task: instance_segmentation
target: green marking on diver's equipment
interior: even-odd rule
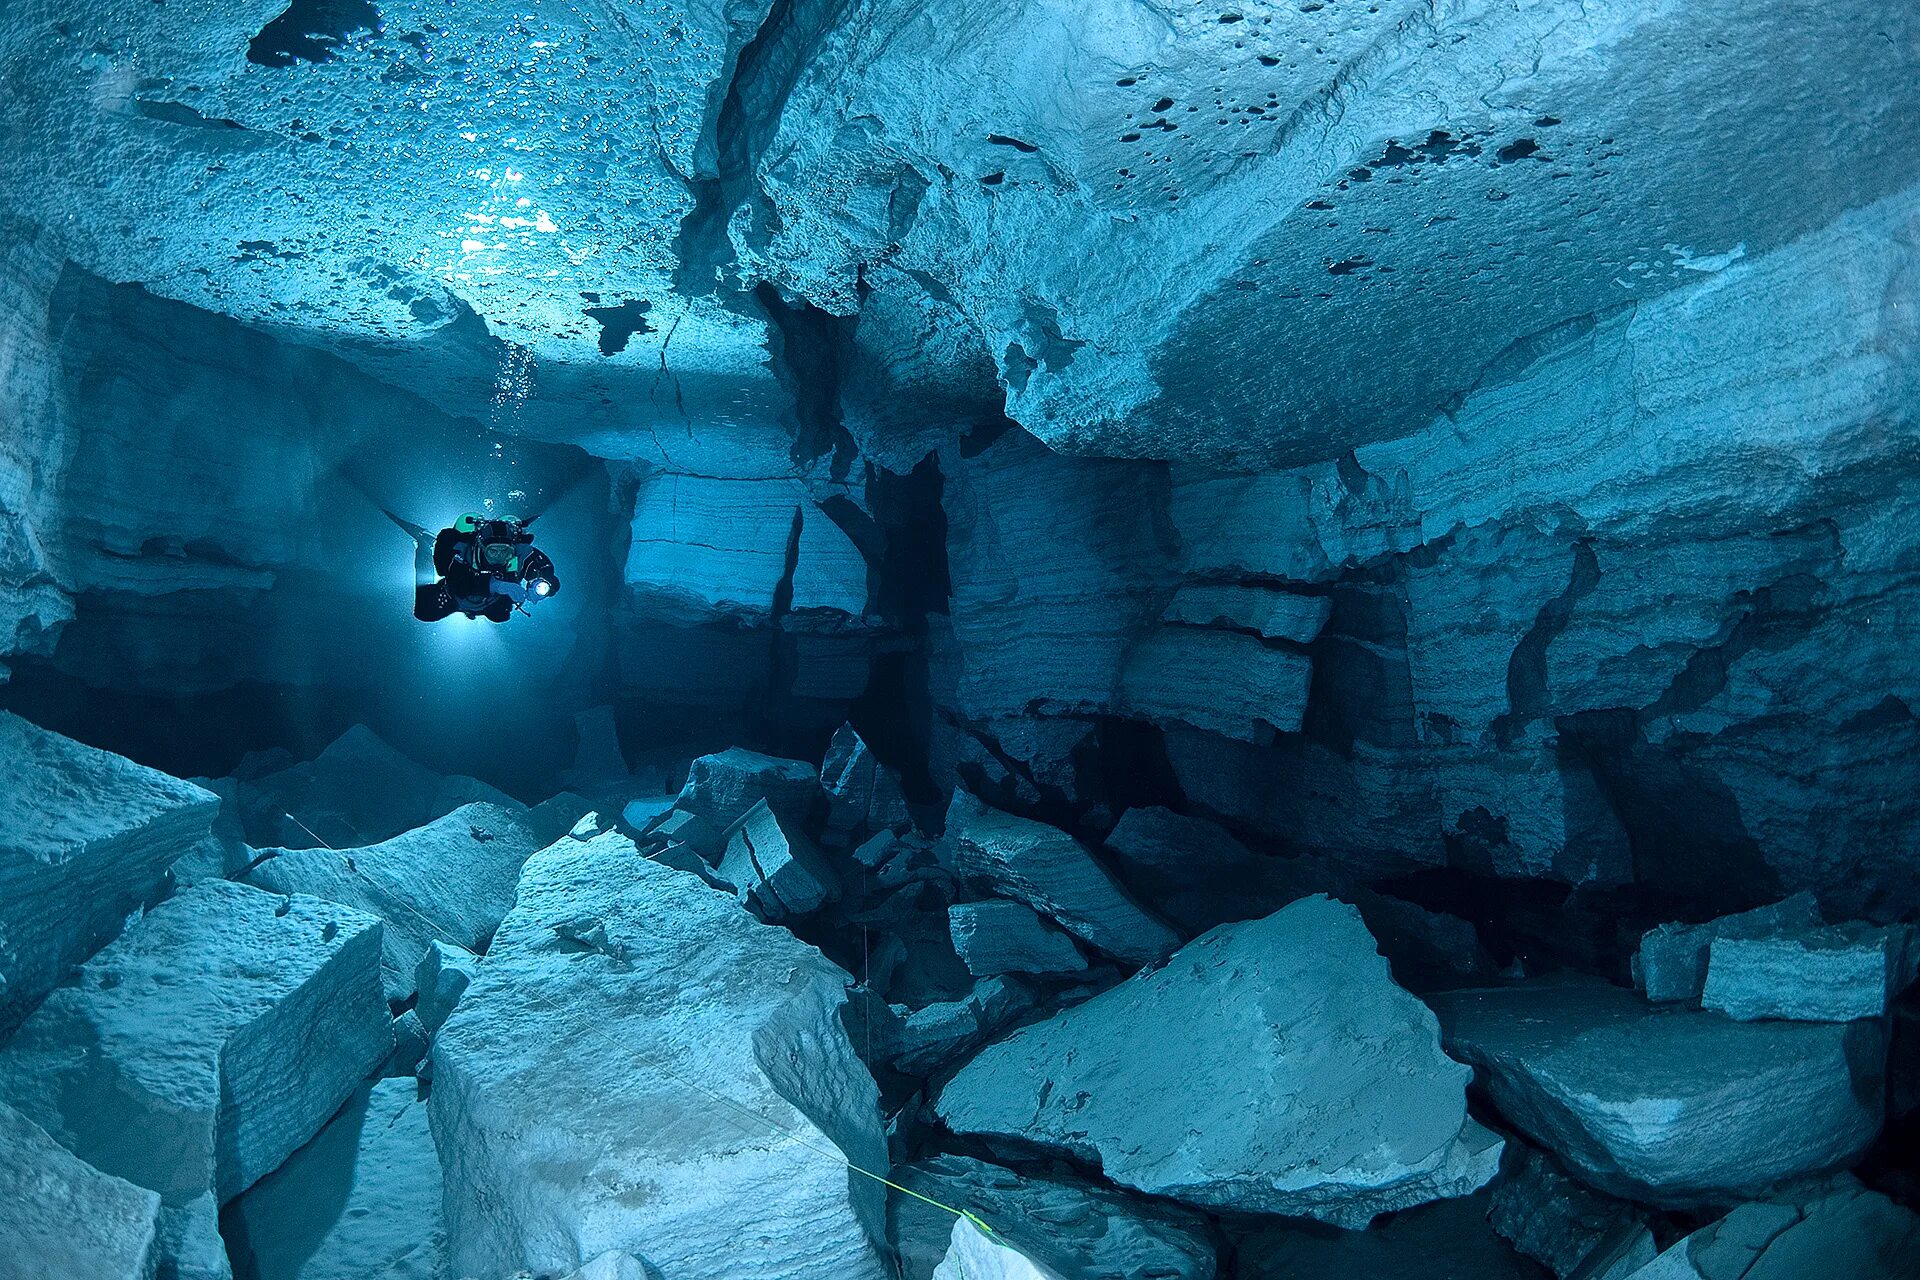
[[[837,1148],[828,1149],[811,1142],[800,1134],[744,1104],[679,1075],[659,1061],[627,1045],[621,1045],[597,1023],[589,1023],[588,1027],[617,1052],[629,1054],[682,1087],[706,1096],[765,1125],[805,1148],[843,1165],[850,1170],[971,1223],[988,1235],[996,1234],[992,1227],[972,1211],[949,1204],[914,1190],[857,1164]],[[564,1012],[559,1006],[536,995],[532,1002],[556,1013]]]

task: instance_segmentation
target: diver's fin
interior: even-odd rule
[[[434,535],[430,534],[424,527],[405,520],[383,507],[379,509],[395,524],[417,542],[432,542]]]

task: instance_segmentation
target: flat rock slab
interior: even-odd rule
[[[0,1055],[0,1094],[76,1154],[105,1171],[159,1192],[170,1206],[186,1205],[207,1193],[227,1201],[281,1163],[316,1132],[392,1048],[394,1034],[378,978],[382,928],[378,919],[344,906],[305,896],[284,897],[224,881],[208,881],[166,901],[84,966],[76,983],[52,993]]]
[[[8,1274],[40,1280],[147,1280],[152,1274],[160,1199],[155,1192],[99,1171],[69,1152],[20,1112],[0,1103],[0,1247],[4,1248]]]
[[[1847,1164],[1870,1145],[1881,1124],[1879,1079],[1886,1046],[1878,1028],[1868,1024],[1741,1023],[1707,1011],[1651,1008],[1636,992],[1598,982],[1540,981],[1511,987],[1443,993],[1428,999],[1440,1016],[1448,1050],[1475,1066],[1495,1103],[1510,1122],[1554,1152],[1588,1184],[1624,1197],[1676,1205],[1750,1197],[1779,1182]]]
[[[213,792],[42,729],[10,713],[0,712],[0,769],[7,781],[0,788],[0,1039],[17,1026],[66,972],[112,938],[128,914],[150,901],[162,885],[168,865],[208,837],[220,804]]]
[[[1467,1069],[1441,1053],[1438,1025],[1427,1009],[1393,983],[1354,907],[1313,896],[1259,921],[1221,926],[1180,950],[1167,962],[1042,1023],[1020,1029],[964,1065],[936,1100],[936,1114],[953,1131],[1053,1148],[1099,1166],[1109,1179],[1131,1188],[1215,1209],[1315,1217],[1341,1226],[1361,1227],[1376,1214],[1472,1190],[1494,1174],[1501,1143],[1466,1117]]]
[[[1875,927],[1858,923],[1751,937],[1720,936],[1712,940],[1701,1004],[1738,1020],[1781,1019],[1839,1022],[1884,1016],[1892,999],[1914,979],[1915,933],[1911,926]]]
[[[957,872],[983,883],[998,895],[1023,902],[1090,945],[1131,965],[1148,964],[1168,956],[1179,944],[1179,935],[1132,900],[1086,847],[1065,831],[989,808],[965,791],[956,791],[948,812],[943,851]]]
[[[428,1124],[426,1105],[414,1080],[400,1077],[362,1086],[315,1138],[229,1206],[224,1222],[231,1250],[249,1280],[439,1280],[444,1268],[441,1173]]]
[[[381,844],[361,848],[271,851],[246,877],[247,882],[274,893],[305,893],[368,911],[386,921],[383,966],[388,999],[403,999],[415,990],[415,972],[432,941],[450,942],[474,953],[484,949],[513,903],[521,866],[542,841],[518,811],[476,802]]]
[[[430,1114],[447,1186],[446,1211],[454,1274],[490,1280],[522,1268],[561,1274],[613,1249],[647,1260],[663,1274],[732,1280],[879,1280],[886,1273],[873,1243],[884,1231],[881,1185],[846,1166],[885,1170],[876,1085],[853,1051],[842,1018],[849,976],[785,930],[761,923],[696,876],[648,861],[624,835],[608,833],[589,841],[561,841],[527,861],[515,906],[433,1047]]]
[[[986,1162],[955,1155],[940,1155],[895,1169],[890,1177],[904,1189],[888,1195],[889,1237],[900,1259],[905,1280],[929,1280],[950,1250],[955,1214],[918,1196],[974,1214],[992,1229],[994,1240],[1017,1251],[1033,1263],[1067,1276],[1152,1277],[1156,1280],[1212,1280],[1216,1273],[1217,1248],[1201,1215],[1163,1203],[1148,1202],[1068,1177],[1024,1176]]]

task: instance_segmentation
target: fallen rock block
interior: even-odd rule
[[[798,830],[781,820],[765,800],[758,802],[732,829],[715,875],[760,911],[767,921],[776,922],[815,911],[839,896],[839,886],[831,868]]]
[[[959,875],[976,880],[997,895],[1023,902],[1090,945],[1129,964],[1144,965],[1164,958],[1180,944],[1173,930],[1132,901],[1086,848],[1069,834],[1049,826],[989,808],[964,791],[956,791],[948,812],[942,855]]]
[[[954,948],[970,972],[979,977],[1010,973],[1057,975],[1083,971],[1089,966],[1069,935],[1022,903],[1002,899],[982,902],[954,904],[949,909],[949,924]]]
[[[540,843],[519,813],[491,804],[465,806],[421,828],[365,848],[270,851],[246,876],[246,882],[269,892],[310,894],[379,915],[385,922],[383,968],[388,1000],[402,1001],[415,990],[415,972],[433,941],[452,942],[471,952],[481,952],[513,903],[520,867]]]
[[[1779,1019],[1838,1022],[1884,1016],[1896,995],[1913,981],[1915,961],[1920,959],[1912,926],[1877,927],[1854,923],[1760,936],[1718,936],[1712,940],[1701,1004],[1738,1020]]]
[[[820,779],[814,767],[806,762],[774,757],[737,747],[693,760],[675,808],[705,818],[717,828],[729,827],[762,800],[783,816],[803,822],[820,798]]]
[[[1541,980],[1511,987],[1450,992],[1428,997],[1440,1018],[1448,1051],[1474,1065],[1496,1106],[1516,1126],[1560,1157],[1583,1182],[1612,1194],[1658,1204],[1683,1205],[1751,1197],[1782,1181],[1846,1165],[1869,1146],[1881,1124],[1879,1079],[1886,1049],[1881,1031],[1870,1024],[1740,1023],[1711,1012],[1651,1008],[1635,992],[1595,981]]]
[[[1821,924],[1817,903],[1812,894],[1799,894],[1774,904],[1700,924],[1665,923],[1645,933],[1633,961],[1635,982],[1653,1002],[1698,1002],[1706,984],[1711,946],[1716,937],[1753,937],[1818,928]]]
[[[651,863],[624,835],[610,833],[586,842],[563,841],[533,855],[523,871],[518,898],[467,990],[433,1042],[430,1114],[443,1171],[453,1274],[495,1277],[519,1267],[560,1275],[614,1249],[648,1261],[664,1276],[695,1275],[714,1280],[879,1280],[886,1274],[874,1245],[885,1225],[881,1185],[846,1166],[884,1171],[887,1161],[874,1082],[854,1052],[842,1016],[850,977],[784,929],[763,924],[695,876]],[[577,940],[590,919],[600,941]]]
[[[1153,1277],[1157,1280],[1211,1280],[1216,1273],[1217,1249],[1203,1217],[1162,1203],[1139,1200],[1066,1176],[1024,1176],[989,1163],[956,1155],[940,1155],[895,1168],[890,1178],[905,1190],[888,1195],[889,1234],[907,1280],[929,1280],[950,1250],[954,1214],[917,1196],[972,1213],[992,1227],[994,1240],[1019,1252],[1036,1265],[1070,1276]]]
[[[973,990],[962,999],[937,1002],[912,1011],[898,1006],[891,1007],[892,1021],[887,1033],[889,1050],[895,1068],[909,1075],[930,1075],[992,1037],[1034,1006],[1035,998],[1032,990],[1003,975],[976,982]]]
[[[1830,1193],[1807,1203],[1765,1202],[1741,1204],[1719,1220],[1681,1239],[1642,1267],[1625,1273],[1622,1280],[1913,1280],[1920,1275],[1920,1217],[1878,1193],[1847,1180]]]
[[[158,1273],[163,1280],[232,1280],[233,1272],[226,1245],[220,1231],[220,1208],[212,1192],[206,1192],[184,1205],[161,1205],[155,1249]]]
[[[1049,1147],[1100,1166],[1109,1179],[1138,1190],[1220,1210],[1314,1217],[1340,1226],[1361,1227],[1377,1214],[1473,1190],[1495,1173],[1502,1143],[1466,1116],[1465,1089],[1470,1072],[1441,1053],[1437,1023],[1425,1007],[1394,985],[1355,909],[1315,896],[1258,921],[1221,926],[1182,949],[1168,961],[1044,1022],[1020,1028],[964,1065],[936,1099],[936,1114],[954,1132]]]
[[[187,1205],[210,1191],[223,1203],[257,1181],[310,1138],[391,1050],[393,1033],[379,978],[381,924],[376,918],[341,905],[303,896],[283,897],[225,881],[209,881],[167,900],[83,967],[76,984],[54,991],[0,1054],[0,1095],[94,1167],[159,1192],[170,1208]]]
[[[428,1124],[427,1108],[413,1079],[397,1078],[362,1086],[315,1138],[230,1205],[225,1218],[231,1253],[250,1280],[440,1280],[446,1246],[441,1209],[441,1174]]]
[[[9,1274],[41,1280],[147,1280],[152,1276],[160,1199],[156,1193],[100,1171],[73,1155],[17,1110],[0,1103],[0,1244]]]
[[[870,835],[891,829],[910,820],[911,815],[897,775],[881,765],[851,725],[843,725],[831,741],[822,766],[821,782],[828,796],[827,842],[843,847],[851,845]]]
[[[194,785],[42,729],[8,712],[0,716],[0,899],[0,1041],[76,965],[111,939],[129,914],[150,902],[163,886],[168,866],[208,839],[220,804],[217,796]]]

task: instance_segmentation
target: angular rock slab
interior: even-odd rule
[[[755,803],[765,799],[781,815],[803,820],[821,795],[818,772],[806,762],[770,756],[738,747],[695,759],[674,807],[708,820],[719,828],[729,826],[747,813]]]
[[[364,1085],[315,1138],[228,1207],[225,1228],[243,1273],[255,1280],[439,1280],[445,1264],[441,1174],[427,1119],[427,1107],[413,1079],[397,1078]]]
[[[950,1211],[916,1197],[922,1196],[974,1214],[991,1228],[995,1242],[1015,1249],[1034,1263],[1069,1276],[1141,1276],[1164,1280],[1212,1280],[1216,1273],[1216,1248],[1199,1214],[1125,1196],[1106,1188],[1063,1179],[1019,1175],[990,1163],[954,1155],[940,1155],[895,1169],[891,1179],[912,1194],[897,1191],[888,1196],[889,1237],[899,1256],[905,1280],[929,1280],[950,1250],[954,1217]]]
[[[735,889],[743,901],[752,902],[770,922],[813,912],[838,896],[839,885],[831,869],[791,820],[785,821],[762,799],[731,830],[716,876]]]
[[[1493,1176],[1502,1144],[1465,1115],[1466,1069],[1441,1053],[1437,1024],[1425,1007],[1395,985],[1354,907],[1313,896],[1259,921],[1221,926],[1177,952],[1166,964],[988,1047],[958,1072],[936,1101],[936,1114],[953,1131],[1050,1147],[1099,1165],[1109,1180],[1209,1208],[1313,1217],[1342,1226],[1361,1227],[1379,1213],[1470,1191]]]
[[[965,791],[956,791],[948,811],[944,850],[958,872],[987,884],[998,894],[1025,903],[1090,945],[1129,964],[1142,965],[1164,958],[1180,944],[1173,930],[1133,902],[1087,849],[1065,831],[989,808]]]
[[[1513,1124],[1559,1156],[1586,1183],[1616,1195],[1655,1203],[1683,1205],[1753,1196],[1778,1182],[1847,1164],[1870,1145],[1881,1124],[1880,1078],[1886,1049],[1881,1031],[1871,1024],[1739,1023],[1711,1012],[1651,1008],[1637,993],[1597,982],[1546,980],[1511,987],[1442,993],[1428,999],[1440,1017],[1448,1051],[1474,1065],[1494,1102]]]
[[[304,893],[352,906],[381,917],[386,922],[383,964],[388,999],[401,1000],[414,991],[415,971],[434,940],[454,943],[474,953],[483,950],[512,904],[522,863],[542,842],[518,812],[490,804],[469,804],[418,829],[365,848],[275,851],[246,875],[247,882],[274,893]]]
[[[153,898],[172,862],[208,837],[220,804],[217,796],[194,785],[42,729],[8,712],[0,714],[0,851],[0,1039],[17,1026],[72,965],[88,957],[115,934],[127,915]]]
[[[160,1193],[170,1207],[184,1206],[209,1192],[227,1201],[276,1167],[313,1135],[392,1048],[394,1034],[379,982],[381,924],[365,913],[310,897],[283,897],[224,881],[209,881],[169,899],[84,966],[76,984],[53,992],[0,1055],[0,1094],[89,1164]]]
[[[991,900],[982,902],[954,904],[948,908],[949,924],[954,947],[971,974],[982,977],[1008,973],[1043,975],[1075,973],[1087,969],[1087,962],[1069,935],[1024,904],[1007,900]]]
[[[1259,639],[1242,633],[1169,624],[1159,628],[1129,650],[1120,680],[1120,704],[1125,713],[1159,723],[1171,722],[1259,745],[1271,743],[1276,731],[1293,732],[1301,728],[1312,672],[1311,660],[1299,652],[1265,645]]]
[[[764,925],[695,876],[648,861],[625,836],[609,833],[586,842],[564,841],[534,855],[523,870],[518,899],[472,982],[435,1040],[430,1114],[447,1186],[447,1221],[454,1273],[489,1280],[520,1268],[562,1273],[613,1249],[646,1259],[663,1274],[765,1280],[826,1276],[879,1280],[885,1273],[873,1244],[884,1228],[880,1185],[846,1165],[884,1172],[886,1159],[874,1082],[856,1057],[841,1019],[849,977],[783,929]]]
[[[9,1273],[41,1280],[145,1280],[152,1275],[160,1200],[157,1193],[99,1171],[73,1155],[17,1110],[0,1103],[0,1243]]]
[[[828,832],[832,843],[847,844],[910,820],[911,815],[898,776],[880,764],[868,746],[851,725],[844,725],[834,735],[823,762],[820,779],[829,799]]]

